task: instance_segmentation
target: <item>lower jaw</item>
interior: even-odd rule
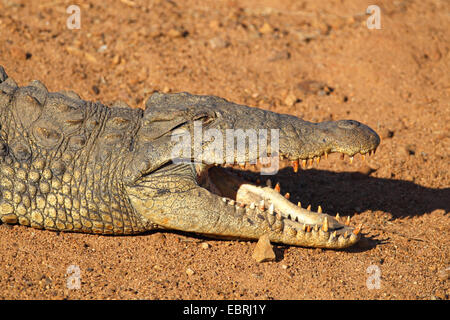
[[[241,206],[257,207],[263,210],[268,210],[271,215],[278,215],[291,221],[302,225],[307,228],[312,228],[319,226],[326,231],[331,230],[337,230],[338,235],[347,231],[351,232],[355,230],[349,226],[350,222],[349,219],[342,224],[338,219],[322,212],[320,205],[317,212],[311,211],[311,207],[302,208],[300,203],[296,205],[289,200],[289,194],[281,195],[279,183],[272,189],[270,181],[268,186],[261,186],[254,182],[249,181],[241,177],[238,172],[232,169],[210,165],[209,166],[197,168],[199,173],[198,180],[200,185],[216,195],[223,197],[223,201],[233,201],[236,205]],[[359,234],[359,227],[355,232]]]

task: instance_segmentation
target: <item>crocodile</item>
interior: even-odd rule
[[[272,242],[297,246],[339,249],[355,244],[361,237],[361,226],[353,227],[348,220],[322,212],[321,206],[315,211],[290,202],[288,194],[282,195],[278,184],[274,187],[267,183],[255,183],[236,173],[239,169],[256,168],[257,174],[276,174],[277,170],[269,170],[276,163],[278,168],[290,165],[294,172],[334,152],[345,154],[352,160],[356,154],[373,155],[381,140],[374,130],[356,120],[343,120],[312,123],[293,116],[237,104],[215,96],[194,95],[187,93],[153,93],[145,103],[145,108],[131,108],[121,102],[108,106],[98,102],[85,101],[74,91],[49,92],[42,82],[33,79],[27,86],[18,86],[0,65],[0,218],[2,223],[23,225],[46,230],[80,232],[98,234],[135,234],[157,229],[170,229],[222,239],[257,239],[267,234]],[[258,148],[253,148],[250,142],[241,147],[237,142],[243,133],[249,142],[253,132],[258,133]],[[231,149],[226,155],[219,152],[220,147]],[[225,142],[219,139],[231,134],[231,138]]]

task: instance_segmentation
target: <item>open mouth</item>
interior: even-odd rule
[[[362,225],[355,228],[350,226],[350,217],[332,216],[323,212],[320,206],[313,212],[310,205],[303,207],[301,203],[294,204],[290,199],[290,193],[281,194],[280,185],[276,181],[277,176],[259,176],[258,173],[265,170],[268,161],[263,161],[266,165],[257,161],[253,164],[249,163],[220,165],[216,164],[196,164],[197,182],[200,186],[221,197],[224,203],[245,210],[257,210],[267,216],[270,223],[274,226],[281,220],[283,231],[286,227],[293,235],[300,234],[305,238],[311,237],[311,243],[324,242],[348,244],[359,240]],[[319,163],[322,157],[310,159],[289,160],[282,156],[271,158],[271,162],[278,161],[279,170],[290,166],[296,174],[300,168],[305,169],[313,167],[314,163]],[[375,149],[360,154],[360,158],[364,160],[366,156],[370,156],[375,153]],[[348,160],[353,163],[354,155],[350,155]],[[322,158],[327,159],[329,154],[325,153]],[[342,153],[340,158],[344,159],[346,155]]]

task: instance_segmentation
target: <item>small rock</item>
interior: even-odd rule
[[[410,155],[415,155],[416,151],[414,150],[416,149],[415,145],[409,144],[404,147],[404,148],[407,154]]]
[[[189,34],[189,32],[185,30],[180,30],[172,28],[166,34],[168,37],[173,38],[187,37]]]
[[[274,29],[273,29],[271,25],[267,23],[263,23],[265,24],[260,28],[257,30],[262,34],[267,34],[272,33]]]
[[[320,90],[321,92],[322,90],[324,95],[327,95],[333,91],[333,88],[330,87],[326,84],[322,82],[313,80],[306,80],[297,84],[298,89],[306,94],[319,94]]]
[[[448,268],[441,270],[438,272],[438,276],[441,281],[444,281],[450,278],[450,267],[446,267]]]
[[[286,60],[290,59],[291,55],[289,51],[285,50],[281,50],[283,51],[278,51],[273,53],[269,58],[268,61],[271,61]]]
[[[119,54],[118,56],[117,54],[112,58],[112,62],[114,65],[118,65],[121,61],[121,58]]]
[[[84,56],[86,60],[90,62],[95,64],[96,62],[97,64],[97,60],[95,56],[87,52],[84,52]]]
[[[274,261],[275,259],[275,253],[270,242],[268,234],[264,234],[266,235],[261,236],[258,241],[255,247],[252,257],[254,259],[259,263],[264,262],[270,261]]]
[[[308,42],[320,36],[320,31],[318,30],[311,32],[305,32],[301,30],[297,30],[297,31],[292,32],[298,37],[299,41],[303,41]]]
[[[228,47],[230,44],[229,42],[225,40],[221,37],[215,37],[209,40],[209,46],[213,49],[219,49]]]
[[[222,25],[221,24],[220,22],[216,20],[213,20],[209,22],[209,27],[213,30],[215,30],[220,29],[218,28]]]
[[[167,32],[167,36],[172,37],[170,38],[175,38],[183,36],[182,35],[182,34],[179,30],[173,29],[171,29]]]
[[[190,268],[187,268],[186,271],[185,271],[188,276],[192,276],[195,272]]]
[[[153,235],[153,239],[157,241],[161,242],[165,241],[166,237],[163,233],[156,233]]]
[[[288,106],[293,106],[298,100],[296,96],[292,93],[292,92],[288,94],[284,100],[284,103]]]
[[[107,49],[107,45],[105,44],[101,46],[97,49],[97,52],[101,53],[106,51]]]
[[[204,249],[208,249],[212,246],[211,245],[205,242],[201,244],[201,247]]]
[[[100,89],[95,85],[93,85],[92,88],[93,92],[97,95],[100,93]]]
[[[382,139],[388,139],[393,137],[394,135],[394,131],[391,130],[387,128],[382,128],[384,129],[379,130],[380,135]]]
[[[153,269],[157,271],[161,271],[164,269],[159,265],[157,264],[153,266]]]

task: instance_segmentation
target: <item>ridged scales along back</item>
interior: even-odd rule
[[[148,229],[148,223],[136,215],[127,198],[123,193],[122,176],[125,167],[133,158],[134,139],[139,128],[143,110],[126,108],[106,107],[100,104],[83,101],[74,92],[49,93],[44,85],[38,81],[33,81],[26,87],[20,87],[0,69],[0,122],[1,128],[0,143],[0,219],[6,223],[17,223],[44,229],[113,234],[125,234],[141,232]]]

